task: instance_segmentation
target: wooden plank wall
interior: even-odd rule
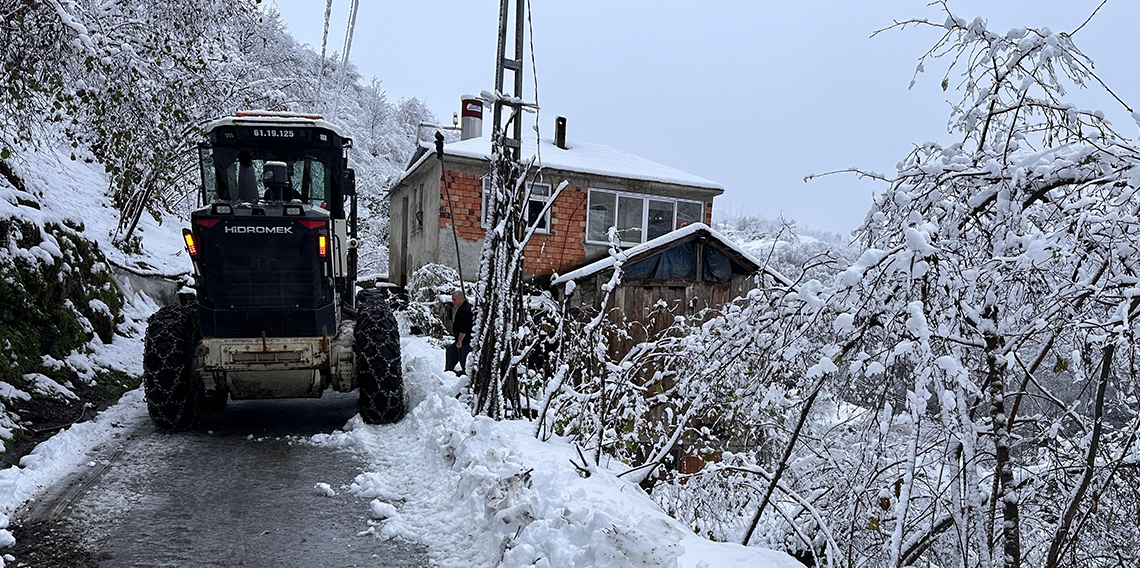
[[[681,281],[640,280],[624,282],[612,294],[612,306],[608,315],[609,321],[616,325],[624,324],[624,334],[611,340],[610,355],[618,359],[635,346],[672,325],[676,316],[694,316],[706,308],[718,308],[755,287],[755,277],[744,274],[734,274],[731,282],[716,284],[704,282]],[[609,279],[598,275],[593,277],[579,296],[580,300],[593,299],[588,303],[595,309],[604,296],[599,287]],[[664,306],[659,308],[659,302],[663,302]]]

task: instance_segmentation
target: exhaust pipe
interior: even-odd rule
[[[484,104],[483,100],[474,95],[464,95],[461,99],[461,140],[465,140],[481,137],[482,133],[483,112]]]
[[[567,150],[568,148],[566,141],[566,131],[567,121],[566,117],[558,116],[555,121],[555,144],[559,149]]]

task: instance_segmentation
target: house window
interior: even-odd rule
[[[590,188],[587,218],[587,243],[608,244],[608,227],[617,227],[623,245],[634,245],[662,236],[673,230],[702,220],[704,204],[700,202]]]
[[[648,204],[649,212],[648,218],[647,233],[649,239],[653,239],[661,236],[673,230],[674,226],[674,217],[677,204],[673,201],[664,201],[655,199],[651,199]]]
[[[589,194],[589,200],[587,216],[587,242],[608,243],[607,233],[608,228],[615,225],[617,193],[590,189]]]
[[[618,195],[617,204],[617,229],[623,243],[643,243],[644,228],[644,198],[622,195]]]
[[[545,214],[542,213],[551,195],[551,185],[543,183],[533,183],[528,185],[530,190],[527,205],[527,216],[526,218],[527,226],[536,225],[536,233],[550,233],[550,210],[546,210]]]
[[[537,223],[536,233],[549,233],[551,213],[548,209],[544,215],[540,215],[551,196],[551,185],[543,183],[533,183],[528,185],[530,192],[527,204],[526,215],[527,226]],[[480,217],[481,227],[488,228],[488,217],[489,207],[488,196],[490,188],[490,179],[485,177],[482,181],[482,195]]]

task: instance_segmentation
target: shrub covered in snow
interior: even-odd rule
[[[11,229],[9,246],[0,252],[0,305],[3,312],[0,323],[0,380],[22,388],[22,375],[34,372],[54,373],[55,369],[44,368],[41,362],[43,355],[60,361],[93,340],[109,343],[123,319],[121,313],[124,300],[112,277],[109,264],[97,246],[80,234],[82,228],[77,221],[37,222],[39,205],[30,194],[18,191],[0,179],[0,220],[6,221]]]
[[[431,337],[441,338],[450,332],[445,327],[442,318],[445,302],[449,302],[452,293],[461,290],[459,274],[455,269],[441,264],[427,264],[414,271],[410,278],[406,289],[409,299],[407,305],[400,311],[400,315],[407,321],[410,326]]]
[[[450,296],[453,292],[462,290],[458,272],[449,266],[431,263],[423,266],[413,272],[406,287],[410,302],[438,302],[441,296]]]

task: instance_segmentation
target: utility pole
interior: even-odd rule
[[[515,160],[520,159],[521,147],[522,125],[521,113],[523,105],[524,60],[525,10],[527,0],[500,0],[500,12],[496,66],[495,90],[498,95],[494,102],[493,113],[492,140],[496,139],[505,127],[503,123],[503,106],[511,108],[506,120],[515,119],[508,125],[510,130],[507,136],[506,145]],[[513,22],[514,55],[511,59],[507,55],[508,32]],[[509,93],[504,92],[505,74],[508,70],[513,73],[513,91]],[[514,16],[511,22],[512,11]]]

